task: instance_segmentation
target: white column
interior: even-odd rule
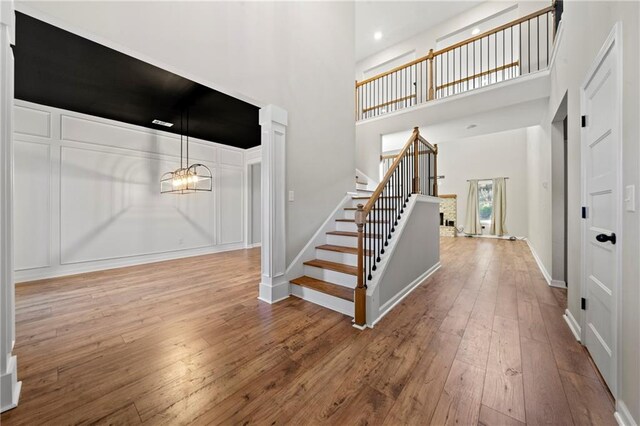
[[[286,204],[285,195],[285,153],[286,131],[288,116],[286,111],[274,105],[268,105],[259,111],[259,122],[261,126],[262,166],[261,193],[262,201],[262,273],[258,298],[271,304],[290,296],[288,281],[285,277],[286,263],[285,213]]]
[[[17,358],[11,354],[15,341],[15,291],[13,275],[14,270],[13,259],[13,140],[12,129],[14,60],[11,45],[15,39],[15,16],[12,1],[0,1],[0,159],[0,322],[0,411],[5,411],[17,406],[21,385],[17,380]]]

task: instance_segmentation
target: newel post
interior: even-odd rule
[[[363,209],[363,205],[359,203],[355,216],[355,222],[357,226],[357,281],[357,286],[355,290],[354,315],[355,325],[362,329],[366,324],[366,285],[364,279],[364,227],[366,219],[366,215]]]
[[[419,163],[419,128],[414,126],[414,131],[415,137],[413,143],[413,148],[414,152],[413,157],[413,193],[418,194],[420,191]]]
[[[427,58],[429,62],[429,67],[428,86],[429,84],[428,91],[428,100],[433,100],[434,98],[434,74],[433,61],[434,57],[433,53],[433,49],[430,49]]]

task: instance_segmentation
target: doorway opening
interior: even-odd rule
[[[556,287],[567,288],[567,261],[568,239],[567,189],[568,147],[567,95],[566,92],[551,124],[552,142],[552,256],[551,285]]]

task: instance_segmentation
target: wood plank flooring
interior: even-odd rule
[[[22,284],[17,287],[17,357],[23,387],[19,407],[1,415],[5,425],[63,424],[365,424],[508,425],[539,424],[614,425],[614,406],[584,348],[575,341],[561,317],[566,296],[546,285],[525,243],[483,239],[442,238],[442,267],[372,329],[357,331],[347,317],[293,297],[271,306],[257,299],[260,261],[258,248]]]

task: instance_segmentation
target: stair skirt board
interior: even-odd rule
[[[438,262],[409,284],[401,291],[390,300],[381,306],[378,311],[378,316],[374,319],[369,327],[372,328],[388,313],[414,290],[441,267],[441,263]]]
[[[354,303],[340,298],[305,287],[294,284],[290,284],[290,289],[291,295],[301,298],[305,300],[346,315],[352,318],[354,317]]]
[[[357,277],[354,275],[347,274],[340,272],[308,265],[304,265],[304,275],[317,279],[346,287],[353,288],[357,285]]]

